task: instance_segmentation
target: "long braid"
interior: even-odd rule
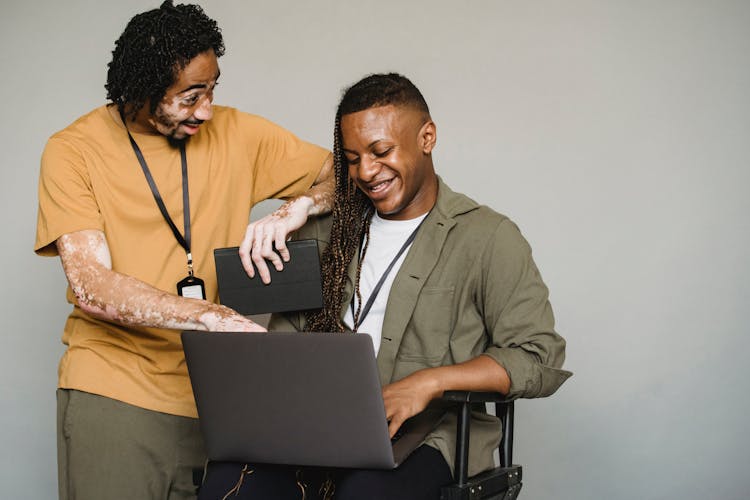
[[[363,302],[360,287],[361,269],[370,241],[370,231],[369,233],[371,217],[370,219],[369,217],[365,224],[366,225],[364,238],[364,242],[359,261],[356,270],[355,285],[355,292],[357,300],[357,306],[356,311],[353,312],[353,316],[354,332],[356,332],[359,324],[360,316]]]
[[[333,220],[329,243],[321,258],[321,270],[323,285],[323,299],[324,305],[321,310],[306,313],[307,331],[345,331],[340,315],[349,264],[358,250],[362,235],[368,230],[371,216],[374,209],[368,198],[360,191],[349,177],[347,163],[341,145],[340,113],[337,113],[334,131],[334,173],[336,180],[334,203],[332,211]],[[356,280],[358,285],[359,271],[358,267]]]

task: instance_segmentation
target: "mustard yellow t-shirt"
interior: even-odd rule
[[[42,157],[39,190],[39,208],[35,249],[39,255],[57,256],[55,241],[64,234],[87,229],[103,230],[111,254],[113,270],[134,277],[164,291],[176,294],[176,283],[187,275],[186,254],[160,213],[122,124],[103,105],[49,138]],[[300,140],[289,132],[267,120],[226,107],[214,106],[214,115],[186,145],[194,274],[204,280],[208,300],[218,300],[213,255],[214,248],[239,245],[244,235],[252,205],[268,198],[290,198],[305,192],[315,180],[328,153],[325,149]],[[128,327],[90,317],[79,308],[70,287],[66,299],[75,306],[64,327],[62,342],[68,346],[59,366],[59,387],[98,394],[151,410],[193,417],[197,415],[178,331],[152,328]],[[169,145],[164,136],[133,133],[134,139],[140,147],[169,214],[182,234],[183,229],[182,175],[179,149]]]

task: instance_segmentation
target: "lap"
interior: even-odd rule
[[[317,468],[274,465],[255,465],[235,463],[213,462],[209,464],[206,478],[199,495],[199,500],[212,500],[221,499],[231,491],[230,498],[260,500],[266,499],[281,500],[298,500],[302,498],[302,488],[305,488],[307,500],[326,498],[320,490],[329,476],[333,479],[336,500],[363,500],[387,498],[393,500],[431,500],[439,498],[441,486],[452,483],[451,472],[440,452],[423,444],[399,468],[392,470],[355,470],[341,469],[330,471]]]
[[[419,447],[401,466],[393,470],[356,470],[338,475],[336,482],[336,499],[357,500],[373,500],[386,498],[396,500],[435,500],[440,498],[440,487],[452,483],[452,476],[449,467],[439,451],[426,445]]]

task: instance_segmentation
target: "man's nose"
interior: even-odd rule
[[[206,121],[211,119],[213,115],[212,104],[212,98],[208,96],[204,96],[199,105],[195,110],[193,114],[195,118],[202,121]]]
[[[361,158],[358,175],[363,181],[368,182],[375,178],[382,168],[382,164],[380,162],[377,158],[369,158],[365,156]]]

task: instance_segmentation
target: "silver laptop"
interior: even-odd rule
[[[443,416],[438,410],[425,412],[406,422],[393,441],[389,437],[377,368],[371,338],[363,334],[327,333],[215,333],[188,331],[182,333],[182,340],[209,460],[351,468],[390,469],[397,467],[423,440]]]

